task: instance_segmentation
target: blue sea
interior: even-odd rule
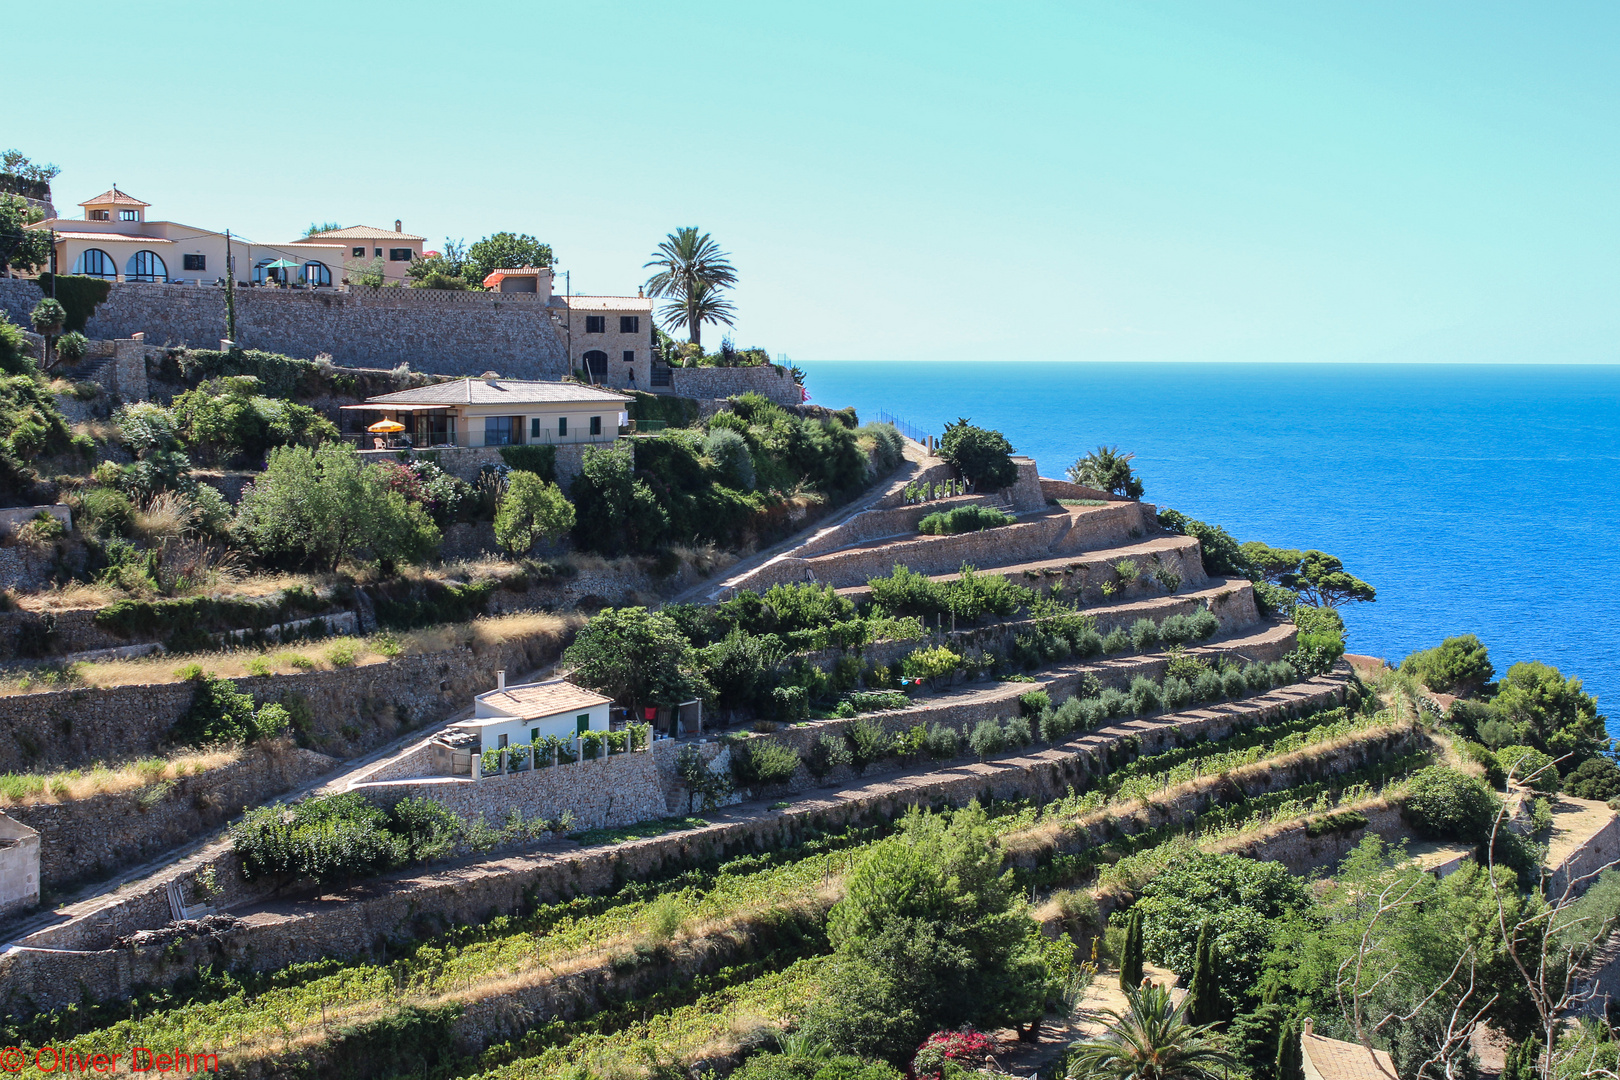
[[[864,423],[882,409],[931,434],[959,416],[1002,431],[1052,478],[1088,449],[1107,443],[1132,452],[1149,501],[1225,527],[1240,540],[1329,551],[1377,589],[1377,601],[1344,608],[1352,651],[1398,660],[1449,635],[1473,631],[1486,643],[1499,673],[1518,660],[1540,660],[1581,678],[1620,733],[1620,366],[1137,364],[1046,362],[907,363],[803,362],[813,403],[856,407]]]

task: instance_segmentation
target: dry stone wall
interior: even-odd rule
[[[241,760],[209,772],[163,781],[143,788],[64,801],[11,806],[5,812],[38,832],[43,842],[40,863],[42,885],[58,889],[78,881],[100,879],[187,842],[223,823],[230,817],[330,771],[338,762],[326,754],[284,745],[271,751],[252,751]]]
[[[803,399],[802,390],[784,368],[773,364],[750,367],[722,368],[718,367],[676,368],[671,370],[672,384],[669,390],[674,394],[703,401],[719,400],[751,392],[759,394],[780,405],[799,405]]]
[[[548,634],[479,648],[469,646],[441,652],[402,656],[381,663],[288,675],[237,678],[231,681],[259,702],[280,701],[309,720],[302,736],[314,749],[347,758],[390,739],[396,732],[463,709],[473,695],[493,687],[495,671],[528,672],[556,658],[565,642]],[[103,688],[88,688],[0,697],[0,771],[37,771],[147,755],[166,747],[171,727],[189,710],[196,688],[190,681]]]
[[[418,371],[473,376],[492,369],[509,378],[560,379],[569,373],[564,347],[543,302],[516,294],[390,288],[343,291],[297,291],[255,288],[237,290],[237,332],[240,345],[300,357],[330,354],[338,364],[391,368],[405,362]],[[216,287],[117,282],[87,324],[86,334],[96,339],[129,338],[144,332],[147,345],[216,348],[225,334],[225,291]],[[42,293],[33,281],[0,279],[0,308],[21,325]]]

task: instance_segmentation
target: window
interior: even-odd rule
[[[582,734],[590,730],[590,717],[588,713],[576,715],[576,734]]]
[[[531,728],[531,736],[530,740],[531,744],[537,743],[539,740],[540,728]]]
[[[635,354],[633,350],[625,350],[622,355],[623,362],[628,365],[633,365],[635,361]]]
[[[582,356],[588,381],[592,383],[601,383],[606,381],[608,362],[608,356],[603,350],[590,350]]]
[[[91,210],[89,213],[89,220],[107,221],[110,220],[110,212],[105,210]]]
[[[589,433],[593,436],[599,436],[602,432],[601,416],[591,416],[589,424]]]
[[[74,274],[111,279],[117,278],[116,264],[106,252],[99,249],[87,249],[78,256],[73,269]]]
[[[606,318],[605,316],[586,316],[586,333],[604,333]]]
[[[504,734],[498,735],[498,748],[505,749],[508,745],[508,735]]]
[[[568,418],[565,416],[559,418],[558,425],[558,433],[559,437],[566,437],[568,433]]]
[[[521,445],[523,441],[523,416],[487,416],[485,420],[485,445],[490,446]]]
[[[324,264],[318,261],[311,261],[305,264],[303,272],[306,284],[313,286],[330,286],[332,282],[329,268]]]
[[[389,250],[389,260],[393,262],[409,262],[413,257],[413,251],[409,248],[394,248]]]
[[[183,262],[183,270],[188,271],[206,271],[206,256],[202,254],[185,254],[182,256]]]
[[[135,210],[121,210],[119,213],[119,221],[132,222],[139,220],[139,213]]]
[[[163,261],[156,253],[144,250],[134,253],[126,267],[127,280],[149,282],[167,282],[168,278],[166,267]]]
[[[639,332],[639,316],[621,316],[619,320],[619,328],[621,333],[635,333]]]
[[[530,436],[531,440],[539,440],[541,437],[541,428],[542,422],[539,417],[531,418],[530,425]]]
[[[366,253],[365,247],[361,246],[352,247],[352,257],[357,258],[364,258]]]
[[[374,257],[381,258],[383,254],[383,249],[380,247],[376,247],[374,250]]]

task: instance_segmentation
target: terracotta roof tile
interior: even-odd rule
[[[86,207],[98,205],[113,204],[146,207],[152,205],[121,192],[115,186],[101,195],[77,205]]]
[[[618,405],[632,400],[625,395],[577,383],[492,379],[461,379],[367,398],[365,403],[385,408],[391,404],[441,404],[452,405],[507,404],[511,405],[588,404]]]
[[[301,239],[305,240],[338,239],[392,239],[404,241],[424,241],[425,237],[360,225],[319,232]]]
[[[1377,1050],[1369,1051],[1360,1044],[1333,1039],[1311,1034],[1301,1034],[1301,1044],[1306,1063],[1305,1071],[1309,1080],[1389,1080],[1397,1075],[1389,1053]]]
[[[484,705],[499,710],[508,717],[534,718],[554,715],[611,703],[611,698],[562,680],[514,686],[480,695],[478,700]],[[477,723],[499,718],[479,717],[471,722]]]

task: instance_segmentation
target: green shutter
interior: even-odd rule
[[[577,734],[582,734],[586,732],[590,729],[590,716],[587,712],[586,714],[579,714],[576,719],[577,730]]]

